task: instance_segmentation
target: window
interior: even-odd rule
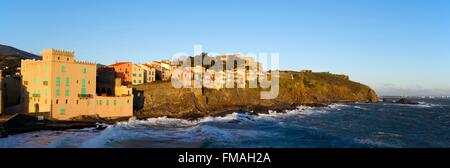
[[[139,83],[142,83],[142,80],[139,80]]]
[[[109,105],[109,100],[106,100],[106,105]]]
[[[24,85],[28,85],[28,81],[24,81]]]
[[[62,108],[60,110],[60,115],[65,115],[65,110],[66,109]]]
[[[81,93],[82,95],[86,95],[86,80],[84,77],[81,82],[82,84]]]
[[[57,105],[59,101],[57,100],[59,99],[56,99],[56,103]]]
[[[85,67],[82,68],[82,73],[86,73],[87,72],[87,68]]]
[[[59,78],[61,77],[56,77],[56,86],[60,86],[61,79]]]
[[[139,77],[142,77],[142,74],[139,74]]]
[[[66,98],[65,103],[68,104],[68,100]]]
[[[61,72],[66,72],[66,67],[63,65],[61,68]]]
[[[114,105],[116,105],[116,100],[114,100]]]
[[[68,86],[70,85],[70,78],[68,77],[66,77],[66,82],[65,80],[66,86]]]
[[[102,100],[99,100],[99,105],[102,105]]]
[[[56,95],[59,96],[60,94],[60,89],[56,89]]]
[[[137,74],[133,73],[133,77],[136,77],[136,75]]]
[[[65,96],[69,96],[70,95],[70,91],[71,90],[67,89],[65,91]]]
[[[133,83],[136,83],[136,80],[133,80]]]

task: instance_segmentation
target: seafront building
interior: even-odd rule
[[[123,76],[121,76],[111,67],[103,66],[105,67],[98,67],[97,70],[97,82],[96,89],[97,95],[108,96],[126,96],[132,94],[132,88],[122,85],[122,80]]]
[[[143,84],[144,82],[144,69],[140,66],[131,62],[119,62],[111,65],[110,66],[114,68],[116,72],[123,76],[123,79],[122,79],[125,85],[136,85]]]
[[[75,53],[73,52],[51,49],[45,49],[42,54],[42,60],[22,60],[21,64],[22,86],[23,84],[22,94],[22,100],[23,110],[27,113],[46,118],[58,120],[68,120],[72,118],[80,116],[97,115],[104,118],[125,117],[133,116],[133,98],[132,94],[125,94],[110,96],[102,96],[96,94],[96,84],[97,66],[95,63],[76,61],[74,57]]]

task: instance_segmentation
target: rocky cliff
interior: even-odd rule
[[[374,91],[369,87],[349,80],[348,76],[342,75],[335,75],[330,73],[296,72],[286,71],[280,73],[280,90],[278,98],[268,100],[264,100],[260,99],[261,88],[251,89],[223,89],[219,90],[209,89],[174,89],[170,82],[158,82],[135,86],[136,89],[144,91],[145,100],[144,103],[144,108],[135,113],[138,118],[157,117],[166,116],[180,118],[193,118],[219,115],[231,112],[244,111],[259,113],[266,113],[269,109],[274,110],[281,110],[294,108],[299,105],[317,106],[337,102],[374,102],[378,101],[378,97]]]

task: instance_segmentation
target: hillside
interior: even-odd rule
[[[41,59],[41,57],[37,55],[32,54],[18,49],[16,48],[0,44],[0,66],[2,69],[7,66],[9,67],[13,67],[20,66],[20,60],[25,59]]]
[[[216,90],[206,89],[202,95],[202,89],[177,89],[173,88],[170,82],[158,82],[135,86],[136,89],[144,91],[145,101],[143,109],[136,114],[139,118],[169,116],[167,117],[188,118],[194,118],[208,116],[221,115],[225,113],[240,111],[253,111],[257,113],[267,113],[269,109],[276,110],[290,109],[300,105],[316,106],[336,102],[374,102],[378,101],[378,97],[374,91],[369,87],[349,80],[347,76],[343,75],[336,75],[328,73],[296,72],[280,72],[280,92],[278,98],[271,100],[260,100],[260,93],[261,89],[226,89]]]

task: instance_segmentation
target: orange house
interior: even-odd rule
[[[126,84],[131,84],[132,80],[132,67],[133,63],[131,62],[119,62],[109,66],[113,67],[116,72],[117,74],[118,72],[118,76],[122,76],[123,78],[123,83]]]
[[[135,85],[142,84],[145,82],[144,79],[144,69],[138,65],[131,62],[119,62],[109,66],[113,67],[117,74],[117,76],[122,76],[123,80],[123,84],[128,85],[130,84]]]

